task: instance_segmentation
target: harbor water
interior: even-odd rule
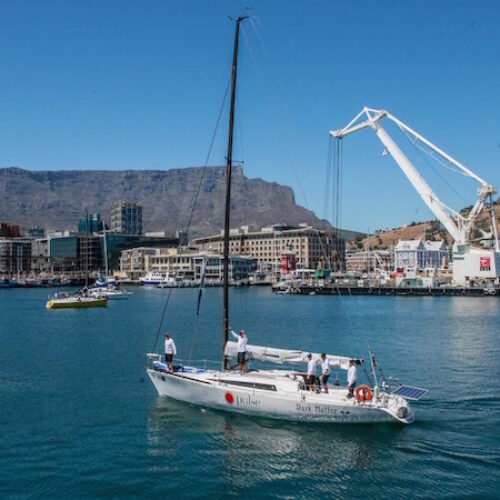
[[[249,498],[498,497],[500,490],[500,346],[500,299],[496,297],[469,298],[465,297],[279,296],[264,288],[240,288],[231,290],[231,325],[235,331],[245,327],[250,343],[367,357],[369,344],[387,376],[394,375],[404,383],[430,389],[426,399],[413,404],[417,416],[413,425],[343,425],[289,423],[216,412],[158,397],[145,372],[145,353],[151,351],[159,332],[158,353],[161,349],[165,330],[171,330],[181,359],[221,359],[221,289],[205,289],[200,316],[196,316],[197,289],[172,289],[163,327],[158,328],[169,289],[134,289],[128,300],[110,301],[106,309],[45,310],[46,289],[0,290],[0,494],[3,498],[170,497],[199,498],[237,496]],[[340,384],[345,384],[345,373],[338,374]],[[358,382],[366,375],[359,369]]]

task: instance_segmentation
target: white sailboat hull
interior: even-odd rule
[[[328,394],[298,389],[298,382],[284,379],[280,376],[273,376],[276,371],[261,371],[251,375],[242,376],[233,372],[173,373],[160,372],[154,369],[147,369],[148,374],[159,394],[184,402],[214,409],[262,417],[292,421],[343,423],[369,423],[392,422],[411,423],[414,418],[412,411],[403,398],[391,395],[386,395],[378,401],[358,403],[355,398],[348,399],[346,389],[332,388]],[[263,390],[250,386],[253,384],[257,387],[274,386],[275,390]],[[398,409],[405,408],[403,419],[398,414]],[[237,386],[244,383],[247,387]]]

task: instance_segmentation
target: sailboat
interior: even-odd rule
[[[72,294],[68,293],[63,293],[61,294],[55,293],[54,296],[50,297],[46,304],[47,309],[87,308],[94,307],[106,307],[108,300],[106,296],[102,295],[95,295],[89,292],[89,248],[88,225],[88,211],[87,209],[86,214],[87,227],[86,232],[86,254],[85,277],[85,287],[82,289]]]
[[[302,350],[282,349],[247,344],[246,354],[250,360],[275,363],[282,366],[278,369],[259,369],[242,373],[230,369],[230,360],[237,356],[237,343],[228,340],[229,292],[229,233],[233,135],[239,34],[240,24],[246,17],[239,17],[236,22],[231,81],[231,104],[229,118],[229,133],[226,172],[226,187],[223,264],[223,357],[221,370],[211,370],[188,366],[175,366],[171,373],[161,361],[161,354],[147,353],[150,365],[146,370],[159,395],[204,407],[262,417],[293,421],[344,423],[399,422],[407,425],[414,421],[414,413],[408,402],[425,396],[426,390],[408,386],[401,386],[392,391],[383,379],[379,387],[376,375],[376,364],[370,349],[371,366],[374,379],[374,386],[358,386],[355,397],[349,397],[347,389],[336,386],[331,387],[328,393],[309,389],[304,372],[285,368],[285,365],[305,365],[310,354]],[[327,354],[331,369],[347,370],[352,360],[358,365],[363,364],[363,359]],[[319,359],[319,354],[311,353],[313,359]]]
[[[103,249],[105,269],[104,279],[101,275],[91,286],[90,284],[88,291],[90,296],[103,298],[105,297],[109,300],[118,300],[127,299],[132,293],[117,286],[117,282],[115,278],[109,275],[108,253],[107,244],[106,229],[104,226],[103,231]]]

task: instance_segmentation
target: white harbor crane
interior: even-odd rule
[[[493,195],[497,192],[495,188],[463,165],[385,110],[378,110],[364,107],[362,111],[343,128],[329,133],[334,137],[340,139],[365,128],[372,128],[385,147],[384,154],[389,152],[425,203],[453,238],[453,280],[457,285],[464,286],[473,282],[496,284],[500,283],[500,250],[493,201]],[[464,175],[473,179],[480,185],[477,191],[478,199],[467,216],[455,211],[442,202],[393,140],[380,124],[382,118],[387,118],[396,124],[402,131],[416,142],[420,142],[446,162],[452,165]],[[478,228],[484,239],[492,239],[494,243],[494,248],[490,249],[472,246],[471,234],[477,219],[489,199],[491,214],[491,229],[489,233]]]

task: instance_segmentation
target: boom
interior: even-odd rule
[[[385,110],[376,110],[365,107],[347,126],[342,129],[330,132],[331,136],[341,139],[353,133],[368,127],[372,128],[380,140],[399,166],[428,207],[443,225],[452,237],[457,247],[462,247],[470,244],[470,235],[475,221],[489,198],[492,206],[492,226],[496,251],[500,251],[492,201],[492,195],[496,193],[496,189],[470,170]],[[413,136],[415,140],[421,142],[438,155],[459,170],[462,174],[475,180],[480,186],[477,191],[478,198],[467,217],[453,210],[442,202],[409,160],[388,134],[381,126],[380,122],[383,118],[387,118],[393,122],[406,133]]]

